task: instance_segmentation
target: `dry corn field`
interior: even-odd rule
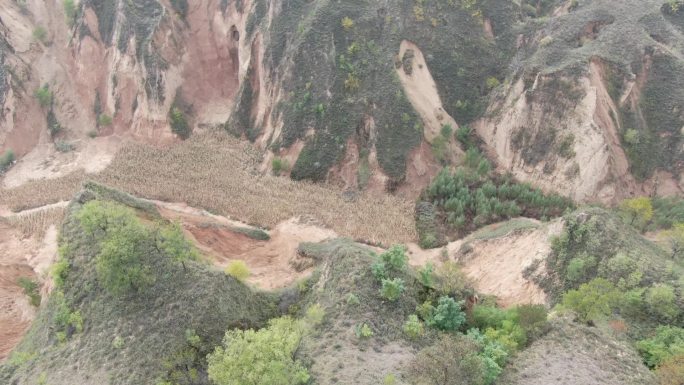
[[[87,176],[88,178],[145,198],[173,202],[181,202],[227,216],[240,221],[269,228],[294,216],[310,216],[342,236],[387,244],[413,241],[416,237],[413,218],[413,203],[389,195],[375,196],[362,194],[352,201],[344,200],[340,190],[329,186],[293,181],[287,178],[262,175],[256,170],[260,157],[252,146],[222,132],[214,132],[199,135],[166,150],[142,144],[130,143],[120,150],[110,166],[100,174]],[[80,172],[56,180],[36,181],[10,190],[0,190],[0,204],[18,210],[39,206],[72,198],[86,177]]]
[[[32,210],[28,212],[6,217],[0,217],[0,219],[8,224],[12,227],[18,229],[24,238],[35,236],[39,239],[42,239],[49,227],[53,225],[60,226],[65,214],[65,205],[54,205],[42,209]]]

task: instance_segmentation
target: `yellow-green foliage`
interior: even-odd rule
[[[248,266],[244,261],[240,260],[234,260],[229,263],[225,270],[226,274],[227,274],[241,281],[246,280],[250,276],[250,272]]]
[[[348,31],[349,30],[351,30],[354,26],[354,20],[348,17],[344,17],[341,21],[341,24],[344,29]]]
[[[271,320],[268,327],[257,331],[253,330],[232,330],[227,332],[223,340],[223,345],[216,348],[214,352],[208,356],[208,375],[215,385],[242,385],[246,384],[277,385],[286,384],[291,385],[304,384],[309,381],[310,376],[306,368],[298,361],[293,358],[303,336],[304,328],[301,322],[288,317]]]
[[[621,213],[627,222],[631,225],[637,226],[638,228],[642,228],[653,218],[653,208],[651,200],[647,197],[637,197],[639,198],[627,199],[620,204],[620,209]]]
[[[582,285],[576,290],[571,290],[563,295],[562,306],[563,308],[575,311],[580,319],[585,322],[601,320],[606,318],[611,315],[613,310],[618,304],[620,300],[620,293],[610,281],[602,278],[597,278],[587,283]]]
[[[157,230],[156,239],[158,249],[164,252],[167,256],[184,265],[185,261],[192,260],[197,260],[199,257],[199,253],[195,247],[185,238],[180,223],[175,222],[172,224],[167,226],[163,226]]]

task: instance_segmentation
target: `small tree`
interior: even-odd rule
[[[676,260],[682,260],[684,257],[684,223],[675,223],[672,228],[666,231],[661,234],[661,239],[666,243],[667,247],[669,247],[672,258]]]
[[[653,209],[651,200],[647,197],[637,197],[639,198],[627,199],[620,204],[620,210],[623,216],[630,225],[634,225],[641,229],[653,218]]]
[[[401,296],[405,288],[403,279],[397,278],[392,279],[382,279],[382,286],[380,290],[380,293],[382,297],[390,301],[394,301],[398,300]]]
[[[665,322],[670,322],[677,318],[681,310],[677,304],[676,299],[676,295],[673,287],[666,284],[657,284],[647,290],[645,297],[645,302],[649,309],[650,313],[654,315]]]
[[[568,309],[575,311],[580,319],[585,322],[596,321],[608,317],[619,302],[620,298],[620,294],[612,283],[602,278],[597,278],[587,283],[582,285],[576,290],[571,290],[563,295],[562,303],[562,307]]]
[[[195,247],[184,236],[182,227],[179,222],[175,222],[168,226],[164,226],[157,230],[156,237],[157,248],[173,260],[181,263],[184,269],[186,269],[185,262],[189,260],[195,260],[199,259],[199,254]]]
[[[217,347],[215,351],[207,357],[209,380],[218,385],[240,385],[249,384],[274,385],[289,384],[293,385],[304,384],[309,381],[310,376],[306,368],[298,361],[294,360],[294,355],[298,348],[303,334],[303,328],[300,322],[287,317],[271,320],[268,327],[257,331],[251,330],[229,330],[225,335],[222,346]]]
[[[458,329],[465,323],[466,319],[465,314],[462,310],[464,303],[464,301],[457,302],[449,296],[443,296],[439,298],[437,307],[435,309],[431,319],[428,320],[428,325],[433,326],[441,330],[448,331],[452,331]]]

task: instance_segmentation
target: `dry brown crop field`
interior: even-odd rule
[[[294,216],[310,216],[342,236],[387,244],[413,241],[416,237],[413,219],[413,203],[388,195],[381,196],[361,194],[352,200],[343,199],[341,191],[330,186],[293,181],[287,178],[259,174],[257,170],[259,155],[251,145],[221,132],[214,132],[198,135],[189,140],[166,149],[135,143],[126,144],[117,154],[111,165],[101,173],[88,178],[145,198],[173,202],[182,202],[248,223],[269,228]],[[19,210],[71,199],[86,178],[82,173],[75,173],[58,179],[32,182],[13,189],[0,190],[0,204]]]

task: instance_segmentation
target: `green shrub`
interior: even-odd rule
[[[408,317],[407,321],[403,324],[403,331],[409,339],[415,340],[423,336],[425,331],[423,324],[419,319],[417,315],[413,314]]]
[[[653,286],[646,291],[645,298],[645,302],[651,314],[655,315],[656,317],[664,322],[671,322],[679,316],[681,310],[677,303],[677,300],[674,288],[669,285],[660,283]]]
[[[403,279],[397,278],[392,279],[382,279],[382,286],[380,290],[380,293],[382,297],[390,301],[394,301],[398,300],[401,296],[405,288]]]
[[[619,303],[621,298],[619,292],[612,283],[602,278],[597,278],[587,283],[582,285],[576,290],[571,290],[563,295],[562,304],[563,308],[572,310],[576,312],[580,320],[585,322],[601,320],[611,315],[614,309]]]
[[[40,105],[45,108],[51,105],[53,101],[53,93],[49,88],[47,84],[35,90],[34,94]]]
[[[380,255],[380,259],[384,262],[384,264],[395,271],[399,271],[403,270],[406,266],[408,258],[406,254],[407,248],[403,245],[394,245]]]
[[[179,136],[182,139],[187,139],[190,135],[192,131],[183,111],[177,107],[172,107],[169,113],[170,124],[171,126],[172,132]]]
[[[464,305],[464,301],[457,302],[449,296],[443,296],[439,298],[437,307],[435,307],[432,317],[426,321],[429,326],[445,331],[452,331],[461,327],[466,322],[465,313],[461,310]]]
[[[231,261],[228,265],[225,270],[226,274],[227,274],[241,281],[245,280],[250,276],[250,272],[248,267],[244,261],[240,260],[234,260],[236,261]]]
[[[646,225],[653,217],[653,208],[651,200],[647,197],[639,197],[625,200],[621,203],[619,208],[621,214],[627,223],[634,226],[642,231]]]
[[[366,323],[362,323],[355,326],[354,330],[357,337],[357,338],[362,339],[367,339],[373,336],[374,334],[373,330]]]
[[[644,361],[649,367],[654,368],[671,358],[680,355],[684,355],[684,329],[672,326],[661,326],[656,329],[655,335],[650,338],[637,342],[637,348],[644,359]]]
[[[65,15],[67,22],[67,24],[71,27],[75,24],[77,13],[77,9],[74,0],[63,0],[63,6]]]
[[[360,305],[360,301],[358,297],[358,296],[353,293],[350,293],[347,298],[347,304],[350,306],[356,306]]]
[[[269,327],[258,330],[231,330],[225,333],[222,346],[217,347],[207,358],[208,366],[208,377],[215,385],[236,385],[251,384],[272,385],[289,384],[294,385],[307,383],[310,378],[308,371],[300,362],[293,358],[303,336],[303,329],[301,323],[288,317],[283,317],[269,321]]]
[[[468,278],[461,270],[458,264],[452,261],[447,261],[440,266],[436,272],[437,282],[437,289],[442,293],[455,295],[463,292],[468,284]]]
[[[97,122],[98,126],[105,127],[111,125],[113,121],[112,117],[106,114],[99,114],[97,118]]]
[[[380,261],[371,265],[371,272],[375,279],[379,281],[383,281],[382,280],[387,278],[387,270],[384,262]]]
[[[572,283],[580,283],[585,281],[586,277],[590,277],[589,272],[597,267],[597,261],[595,257],[586,255],[582,255],[582,256],[571,259],[567,267],[566,272],[566,279]]]
[[[45,28],[41,26],[37,26],[33,31],[33,38],[38,41],[44,44],[48,43],[47,42],[47,31]]]
[[[277,176],[281,175],[281,174],[289,171],[290,167],[290,166],[287,160],[277,157],[272,160],[272,170],[273,174]]]
[[[37,307],[41,304],[41,297],[39,291],[39,287],[38,283],[26,277],[22,277],[18,279],[18,285],[23,289],[25,294],[30,297],[30,305]]]
[[[0,156],[0,173],[3,172],[9,168],[13,163],[15,159],[15,157],[14,153],[12,149],[7,149],[5,153]]]
[[[418,279],[421,284],[427,288],[434,288],[435,284],[434,267],[431,263],[427,263],[425,266],[418,270]]]
[[[161,227],[156,230],[156,238],[157,248],[173,260],[182,264],[185,269],[185,261],[200,259],[199,258],[199,253],[192,243],[187,240],[183,234],[183,230],[179,222],[175,222],[170,225]]]
[[[112,343],[112,347],[113,347],[116,349],[122,349],[125,345],[125,341],[121,336],[117,336],[113,339]]]
[[[130,209],[110,202],[90,201],[83,206],[77,215],[84,232],[100,242],[100,251],[96,258],[96,268],[99,280],[103,287],[114,294],[120,295],[133,291],[141,291],[152,283],[156,278],[148,260],[150,250],[155,244],[154,238]]]

